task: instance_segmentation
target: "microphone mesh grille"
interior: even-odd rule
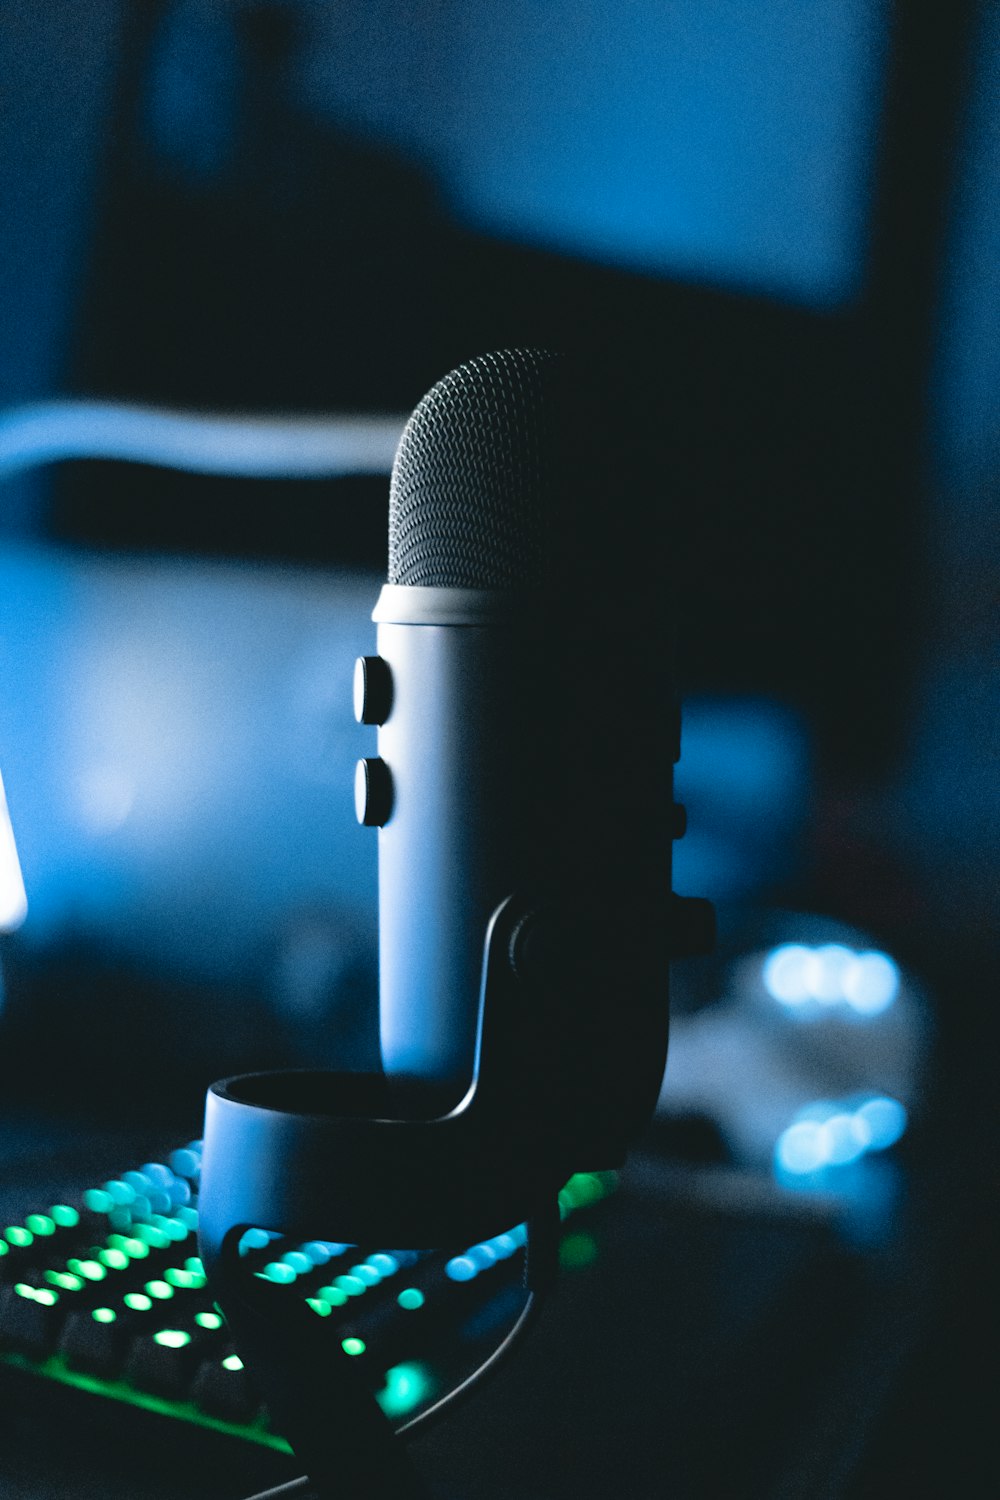
[[[541,588],[551,571],[560,504],[579,462],[567,437],[576,378],[572,359],[545,350],[513,349],[474,358],[438,382],[416,408],[404,432],[395,461],[390,489],[388,579],[389,584],[530,590]]]

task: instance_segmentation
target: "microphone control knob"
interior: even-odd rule
[[[687,810],[683,803],[674,803],[672,808],[671,835],[672,839],[677,840],[684,838],[687,828]]]
[[[382,725],[388,718],[392,703],[393,685],[391,670],[384,659],[377,655],[357,657],[354,670],[353,691],[354,713],[358,723],[372,725]]]
[[[388,820],[393,806],[393,788],[392,777],[388,766],[382,758],[361,758],[356,765],[354,790],[356,815],[359,823],[365,826],[382,827]]]

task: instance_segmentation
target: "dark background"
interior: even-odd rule
[[[689,695],[773,700],[792,709],[808,735],[814,784],[803,856],[770,898],[872,930],[934,997],[935,1040],[921,1157],[927,1322],[865,1459],[870,1477],[903,1487],[929,1461],[947,1486],[955,1446],[977,1441],[963,1374],[966,1331],[977,1327],[995,1033],[997,444],[1000,371],[999,23],[991,5],[826,0],[817,4],[452,4],[442,0],[141,5],[84,0],[75,5],[4,5],[0,49],[5,98],[0,144],[0,401],[5,406],[76,394],[208,409],[272,412],[405,411],[451,366],[485,349],[523,342],[580,348],[645,383],[664,499],[678,517],[682,686]],[[87,462],[8,479],[0,528],[8,546],[39,542],[59,557],[224,560],[378,571],[384,564],[386,486],[381,480],[237,481]],[[30,960],[73,974],[74,952]]]

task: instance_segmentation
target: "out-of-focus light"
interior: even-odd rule
[[[79,779],[77,793],[77,808],[79,821],[89,832],[98,835],[114,832],[123,825],[133,808],[136,792],[134,783],[126,774],[112,767],[91,767]]]
[[[884,1150],[896,1143],[904,1133],[908,1122],[907,1111],[899,1101],[887,1096],[877,1096],[868,1100],[857,1109],[855,1116],[868,1132],[868,1150]]]
[[[826,944],[812,951],[807,965],[808,987],[811,997],[824,1004],[832,1004],[844,999],[843,978],[854,959],[854,954],[844,946],[836,944]]]
[[[832,1116],[821,1126],[822,1142],[825,1165],[846,1165],[859,1159],[867,1148],[869,1143],[868,1131],[852,1113],[838,1112]]]
[[[164,1329],[156,1332],[153,1336],[156,1343],[165,1347],[176,1349],[182,1348],[191,1342],[191,1335],[184,1330]]]
[[[826,1007],[845,1004],[861,1016],[872,1017],[879,1015],[893,1003],[899,990],[899,972],[894,962],[885,954],[875,951],[857,953],[840,944],[825,944],[816,948],[791,943],[781,945],[767,954],[762,967],[762,982],[770,997],[789,1009],[805,1008],[803,1013],[815,1015],[815,1005]]]
[[[898,968],[886,954],[874,951],[857,954],[843,976],[843,989],[846,1000],[859,1013],[865,1015],[877,1015],[887,1009],[895,1000],[899,986]]]
[[[391,1367],[386,1373],[384,1388],[376,1397],[385,1415],[391,1418],[405,1415],[421,1404],[429,1395],[431,1387],[427,1373],[423,1366],[414,1362]]]
[[[592,1235],[581,1232],[564,1236],[559,1249],[559,1262],[564,1268],[575,1269],[586,1267],[595,1261],[598,1255],[597,1243]]]
[[[775,1145],[775,1164],[780,1176],[805,1177],[829,1167],[845,1167],[856,1162],[868,1152],[885,1150],[898,1141],[906,1129],[908,1115],[903,1105],[889,1096],[870,1096],[855,1108],[855,1100],[838,1105],[828,1100],[818,1100],[804,1106],[791,1125],[782,1132]]]
[[[28,903],[2,781],[0,778],[0,931],[14,931],[22,925],[27,915]]]
[[[296,1280],[297,1273],[292,1267],[281,1262],[271,1262],[266,1265],[263,1270],[255,1273],[258,1278],[265,1279],[280,1285],[290,1284]]]
[[[793,1124],[784,1130],[776,1142],[775,1155],[777,1164],[787,1172],[797,1175],[810,1174],[825,1165],[824,1127],[816,1121],[804,1120]]]
[[[785,944],[773,950],[764,962],[763,981],[768,994],[779,1003],[789,1006],[799,1005],[810,998],[809,979],[809,968],[812,957],[811,949],[799,944]]]

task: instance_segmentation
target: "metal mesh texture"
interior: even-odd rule
[[[551,576],[560,533],[566,524],[568,496],[576,490],[581,465],[577,441],[569,437],[583,413],[575,412],[579,373],[574,359],[543,350],[515,349],[483,355],[461,366],[436,384],[414,411],[402,438],[394,466],[390,494],[388,574],[389,584],[527,590],[539,590]]]

